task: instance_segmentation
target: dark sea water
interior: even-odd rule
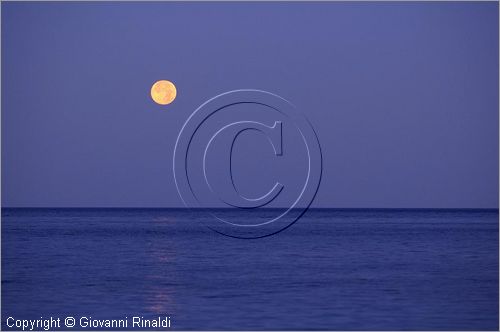
[[[82,316],[104,319],[117,319],[134,316],[150,318],[170,316],[172,329],[235,330],[318,329],[367,330],[498,330],[498,259],[498,210],[310,210],[296,224],[275,236],[254,240],[235,239],[216,234],[196,221],[205,216],[202,211],[167,209],[2,209],[2,328],[7,329],[6,320],[9,316],[19,319],[73,316],[78,319]]]

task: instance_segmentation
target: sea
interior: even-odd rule
[[[145,330],[165,329],[170,330],[499,330],[499,210],[372,209],[311,209],[291,227],[273,236],[252,240],[237,239],[218,234],[199,221],[205,217],[204,211],[181,209],[4,209],[1,213],[1,317],[3,330],[19,330],[24,321],[53,319],[50,329],[77,330],[104,330],[103,323],[122,320],[128,322],[126,329]],[[169,327],[132,327],[133,319],[143,322],[168,321]],[[241,211],[241,221],[250,216]],[[60,327],[54,326],[59,318]],[[75,325],[69,329],[66,323]],[[36,330],[44,330],[41,324]]]

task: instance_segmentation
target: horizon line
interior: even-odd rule
[[[234,210],[237,208],[231,207],[157,207],[130,207],[108,206],[104,207],[94,206],[65,206],[61,207],[53,206],[1,206],[2,209],[132,209],[153,209],[157,210],[161,209],[192,210],[205,210],[214,209]],[[499,210],[499,207],[310,207],[306,210]],[[287,207],[262,207],[258,210],[266,209],[270,210],[283,209],[287,209]],[[304,207],[296,207],[292,209],[304,209]],[[247,209],[251,211],[255,209]],[[245,208],[240,210],[246,210]]]

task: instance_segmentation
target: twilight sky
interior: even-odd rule
[[[323,150],[323,179],[313,207],[436,207],[465,208],[498,207],[498,122],[498,2],[467,3],[239,3],[2,3],[1,90],[2,206],[51,207],[166,207],[183,206],[174,185],[171,163],[176,137],[184,122],[196,108],[211,97],[232,89],[253,88],[274,92],[293,102],[315,127]],[[274,161],[254,162],[269,155],[251,148],[267,144],[262,137],[247,136],[242,139],[238,162],[238,183],[242,191],[257,194],[270,179],[256,180]],[[152,84],[161,78],[175,82],[179,96],[168,106],[155,105],[148,94]]]

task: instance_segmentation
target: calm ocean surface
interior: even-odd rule
[[[201,211],[170,209],[2,209],[2,327],[7,330],[6,318],[10,316],[20,319],[47,317],[84,316],[100,319],[117,319],[134,316],[149,318],[170,316],[173,329],[248,329],[413,330],[498,330],[498,259],[498,210],[310,210],[293,226],[275,236],[256,240],[239,240],[216,234],[196,221],[206,215]],[[242,220],[249,217],[241,212]]]

